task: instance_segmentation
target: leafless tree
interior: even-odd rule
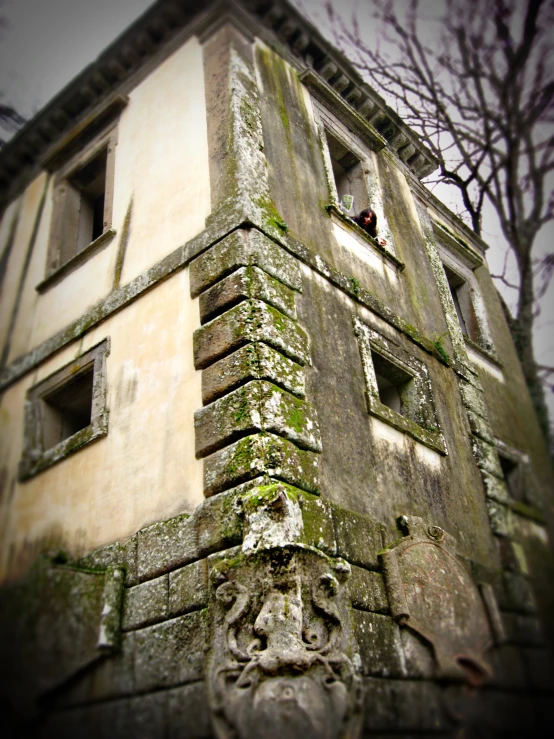
[[[357,15],[348,23],[337,13],[329,0],[327,10],[338,43],[354,62],[363,75],[395,101],[400,115],[417,131],[439,160],[438,181],[458,188],[466,218],[475,232],[481,236],[484,204],[488,201],[494,208],[504,237],[517,263],[517,308],[509,321],[529,389],[543,429],[548,437],[548,417],[541,380],[552,381],[552,368],[538,368],[534,358],[533,333],[537,298],[545,293],[554,267],[554,254],[536,260],[533,251],[539,231],[554,218],[554,198],[550,188],[554,166],[554,33],[554,1],[546,0],[445,0],[440,4],[414,0],[402,3],[391,0],[372,0],[373,22],[379,26],[376,43],[364,37]],[[507,282],[506,271],[499,277]]]

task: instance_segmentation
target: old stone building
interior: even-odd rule
[[[1,377],[0,610],[3,724],[11,736],[172,739],[280,737],[544,736],[552,701],[547,642],[551,572],[547,525],[552,512],[550,464],[505,319],[485,262],[486,246],[422,186],[420,179],[436,167],[430,152],[328,42],[286,2],[263,0],[198,4],[189,0],[160,0],[34,118],[0,153]],[[355,197],[351,214],[371,206],[378,216],[378,240],[348,217],[348,195]]]

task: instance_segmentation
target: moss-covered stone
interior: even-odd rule
[[[511,611],[531,615],[536,613],[536,606],[531,585],[528,579],[520,574],[508,572],[504,572],[502,576],[502,589],[499,598],[499,604],[502,610]]]
[[[474,436],[472,442],[472,448],[476,463],[479,468],[501,479],[504,478],[497,451],[496,446]]]
[[[116,645],[119,634],[121,611],[120,604],[123,579],[121,570],[101,571],[81,568],[72,563],[56,564],[44,556],[38,560],[23,580],[11,586],[5,586],[0,593],[0,658],[4,668],[0,677],[0,693],[8,703],[25,709],[27,713],[34,713],[38,699],[61,685],[76,673],[88,667],[101,657],[101,647],[108,654]]]
[[[352,566],[352,574],[349,583],[350,593],[353,607],[362,610],[385,614],[390,612],[388,600],[383,576],[379,573],[370,571],[356,566]]]
[[[200,370],[225,355],[231,353],[247,342],[263,341],[302,365],[309,364],[309,342],[306,333],[289,318],[267,304],[257,300],[246,300],[194,332],[194,350],[195,366]]]
[[[195,298],[217,282],[241,267],[250,267],[255,266],[293,290],[301,290],[301,276],[299,264],[295,258],[257,229],[238,229],[217,243],[190,263],[190,281],[191,295]]]
[[[337,554],[353,564],[372,569],[379,569],[378,553],[383,547],[382,531],[383,525],[362,514],[333,504],[332,509],[337,545]]]
[[[205,557],[214,552],[234,546],[240,543],[242,539],[242,520],[237,514],[235,503],[236,498],[240,491],[230,491],[207,499],[196,509],[195,517],[199,557]]]
[[[316,494],[319,489],[317,455],[299,449],[292,443],[272,434],[260,433],[240,440],[206,458],[204,464],[204,487],[205,495],[209,496],[235,486],[250,479],[266,474]]]
[[[196,449],[196,457],[203,457],[230,443],[241,436],[258,431],[264,431],[281,436],[295,443],[302,448],[317,452],[321,452],[321,443],[315,409],[305,401],[297,398],[269,382],[255,380],[240,387],[195,413]]]
[[[491,529],[493,533],[500,536],[513,537],[515,532],[514,525],[513,514],[509,506],[500,502],[492,498],[487,498],[486,502]]]
[[[452,721],[444,707],[444,699],[439,686],[428,681],[416,680],[388,680],[368,678],[364,680],[364,703],[365,707],[364,726],[367,735],[386,736],[389,731],[410,733],[399,734],[403,736],[418,736],[423,732],[429,736],[433,735],[437,732],[437,737],[446,737],[451,730]]]
[[[507,642],[523,646],[544,646],[544,638],[540,622],[536,617],[512,612],[505,612],[502,616],[505,629]]]
[[[302,367],[265,344],[260,342],[254,342],[244,346],[205,369],[202,373],[202,391],[203,401],[205,405],[251,380],[266,380],[301,398],[304,397],[305,391],[304,371]]]
[[[206,636],[205,631],[205,619],[203,611],[197,611],[136,631],[135,638],[134,690],[138,692],[144,692],[176,686],[201,679],[203,675],[204,649]]]
[[[400,678],[406,676],[403,657],[402,646],[398,625],[388,616],[357,610],[353,610],[351,615],[354,633],[359,647],[362,666],[363,675],[379,676],[385,678]]]
[[[337,548],[331,507],[327,502],[320,498],[316,498],[305,494],[302,501],[302,515],[304,530],[304,540],[306,544],[317,548],[331,556],[336,556],[337,552]]]
[[[482,390],[475,387],[475,385],[464,380],[460,379],[459,383],[459,387],[463,402],[465,407],[470,410],[475,414],[486,420],[487,418],[487,413]]]
[[[467,416],[470,428],[472,433],[484,441],[490,444],[494,444],[494,438],[493,438],[489,423],[479,415],[470,409],[466,409]]]
[[[142,581],[155,577],[194,560],[198,558],[198,553],[196,536],[195,519],[184,514],[171,519],[150,525],[138,531],[137,554],[137,578]]]
[[[170,618],[176,616],[206,607],[208,595],[207,588],[207,559],[202,559],[169,574],[169,595],[168,614]]]
[[[201,294],[200,299],[200,314],[202,323],[206,322],[243,300],[251,298],[262,300],[291,318],[296,320],[296,311],[294,293],[291,289],[266,274],[257,267],[242,267],[237,270]]]
[[[166,619],[168,615],[168,574],[130,588],[125,590],[122,627],[125,630],[134,629],[161,621]]]

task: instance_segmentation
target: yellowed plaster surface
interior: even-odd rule
[[[114,223],[122,223],[132,198],[133,203],[129,239],[124,260],[121,284],[125,284],[204,229],[205,221],[210,212],[210,196],[207,131],[203,71],[202,49],[197,39],[191,39],[164,62],[130,94],[130,102],[121,117],[115,167]]]
[[[113,541],[131,536],[142,526],[184,512],[192,512],[202,499],[202,464],[194,455],[194,411],[201,406],[200,373],[193,368],[192,334],[198,323],[198,304],[189,297],[188,272],[183,270],[58,354],[5,393],[0,408],[0,475],[4,484],[0,499],[0,578],[21,574],[37,553],[49,548],[61,548],[76,556]],[[26,390],[108,336],[111,340],[111,351],[107,359],[109,426],[108,436],[84,448],[21,485],[16,479],[23,439],[23,411]]]
[[[32,344],[32,334],[37,305],[41,298],[35,288],[44,278],[49,236],[52,205],[52,177],[46,183],[46,174],[42,174],[39,179],[47,187],[44,205],[39,222],[37,223],[33,249],[31,255],[26,277],[24,282],[11,341],[10,351],[7,360],[8,364],[21,355],[25,353]]]
[[[9,258],[6,265],[6,272],[2,286],[0,318],[0,339],[3,347],[7,338],[9,328],[23,269],[31,238],[35,221],[46,179],[46,175],[41,175],[34,180],[21,198],[19,203],[14,204],[16,208],[20,207],[19,217]],[[7,239],[13,214],[7,211],[3,219],[3,238]]]
[[[209,173],[202,54],[200,43],[193,38],[170,56],[129,94],[130,100],[119,121],[115,161],[114,194],[112,226],[117,233],[112,240],[39,295],[35,288],[45,277],[52,216],[52,180],[46,199],[21,297],[8,362],[12,361],[64,328],[109,294],[114,287],[118,255],[124,252],[120,284],[124,285],[203,230],[210,207]],[[6,338],[10,317],[46,176],[42,174],[30,185],[23,197],[21,216],[4,286],[0,319],[0,338]],[[133,205],[127,239],[124,224],[131,200]],[[6,232],[10,221],[8,212],[2,227]]]
[[[31,338],[29,349],[44,341],[78,318],[95,304],[110,293],[112,281],[114,245],[112,244],[92,256],[77,269],[63,277],[61,281],[47,290],[38,300],[34,318]],[[34,291],[34,286],[30,284],[28,289]],[[20,321],[24,322],[24,316]]]

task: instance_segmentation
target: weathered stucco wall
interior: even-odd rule
[[[475,274],[484,300],[496,351],[503,364],[502,372],[503,382],[498,381],[492,372],[480,371],[480,378],[485,390],[485,400],[495,435],[507,444],[530,456],[541,489],[544,508],[554,531],[554,512],[552,496],[551,464],[545,443],[537,423],[529,394],[513,342],[493,283],[487,269],[484,267],[476,270]]]
[[[128,283],[202,230],[210,209],[210,193],[201,44],[193,38],[166,59],[129,93],[129,101],[119,119],[115,160],[114,191],[112,227],[117,231],[115,237],[68,274],[39,295],[35,288],[44,279],[52,216],[52,177],[48,185],[45,173],[36,179],[21,198],[21,209],[9,258],[6,265],[6,282],[2,296],[3,306],[0,338],[8,339],[7,360],[12,361],[69,324],[115,288]],[[8,209],[3,220],[3,240],[8,240],[12,218]],[[9,325],[13,328],[7,338]]]
[[[2,256],[3,266],[1,298],[3,307],[0,317],[0,324],[3,359],[5,364],[10,352],[10,340],[18,341],[14,334],[14,323],[19,317],[19,323],[24,326],[23,332],[27,340],[31,329],[34,306],[38,297],[33,284],[31,289],[25,285],[25,266],[30,258],[31,271],[33,271],[33,241],[35,234],[37,217],[47,184],[47,175],[42,173],[27,189],[3,214],[1,227],[2,239]],[[20,311],[19,307],[21,301],[32,304],[26,306]],[[36,268],[34,278],[39,282],[44,275],[40,272],[37,280]]]
[[[332,227],[331,217],[326,208],[331,200],[324,164],[322,145],[309,95],[298,79],[298,74],[280,57],[261,45],[257,50],[257,69],[263,93],[261,100],[265,152],[268,160],[271,189],[277,210],[294,236],[343,274],[354,279],[413,326],[436,338],[446,333],[445,323],[429,263],[422,242],[421,230],[413,202],[413,197],[404,175],[390,160],[385,152],[374,153],[359,143],[374,168],[380,187],[381,199],[396,256],[406,265],[401,272],[392,261],[381,257],[377,251],[371,255],[367,244],[359,245],[345,226],[339,225]],[[373,204],[368,201],[355,207],[356,212]]]
[[[120,284],[125,284],[201,231],[210,212],[210,192],[202,52],[202,46],[193,38],[177,51],[130,93],[130,101],[121,118],[116,163],[116,179],[119,183],[114,202],[114,217],[122,223],[132,201],[129,236]]]
[[[303,292],[299,303],[300,317],[312,339],[312,368],[307,374],[308,394],[317,409],[322,438],[323,453],[319,464],[320,468],[322,497],[368,515],[393,528],[397,515],[432,516],[433,521],[455,535],[463,553],[485,563],[494,557],[492,538],[487,526],[480,525],[487,517],[480,477],[468,443],[459,443],[469,435],[453,372],[382,320],[373,315],[309,270],[304,270]],[[425,363],[430,374],[437,417],[446,441],[448,455],[444,456],[368,414],[365,398],[366,389],[358,343],[354,332],[353,315],[358,315],[363,321]]]
[[[354,112],[356,96],[341,95],[351,82],[334,62],[311,57],[315,42],[284,21],[280,40],[252,38],[255,22],[234,5],[194,25],[205,45],[189,40],[157,67],[153,63],[122,113],[116,157],[115,238],[87,262],[38,297],[26,287],[18,302],[33,320],[33,338],[10,325],[10,356],[65,329],[2,371],[2,471],[0,577],[22,576],[40,552],[69,551],[27,572],[29,588],[36,578],[62,582],[91,575],[111,585],[113,643],[94,646],[71,679],[59,668],[56,649],[29,648],[31,661],[50,662],[51,681],[24,700],[41,699],[36,738],[111,735],[216,737],[280,735],[327,737],[440,736],[522,734],[550,701],[548,662],[538,614],[549,600],[548,540],[541,511],[511,499],[494,436],[514,444],[541,445],[535,420],[529,416],[521,430],[507,429],[530,409],[497,298],[484,268],[473,275],[483,245],[459,240],[460,223],[437,208],[416,178],[423,171],[385,137],[382,119]],[[109,336],[108,377],[109,434],[20,484],[15,473],[22,453],[25,391]],[[375,199],[390,250],[380,248],[329,203],[334,196],[319,120],[343,135],[366,169],[368,197]],[[481,291],[495,349],[467,345],[442,264],[445,254],[464,263],[463,275]],[[30,286],[44,263],[50,204],[46,197],[30,262],[11,251],[15,276],[8,293],[14,301],[21,273]],[[34,182],[27,194],[29,211],[37,213],[45,178]],[[389,406],[377,382],[378,371],[399,394]],[[89,311],[88,279],[106,300]],[[26,693],[9,674],[5,702]],[[264,23],[282,23],[283,3],[275,17],[263,3]],[[535,450],[542,482],[548,479],[545,457]],[[295,54],[310,67],[301,79],[294,65]],[[444,245],[434,219],[446,219]],[[9,244],[10,223],[2,231],[2,243]],[[73,644],[65,638],[65,650],[75,660]],[[32,643],[19,629],[23,651]],[[33,612],[56,615],[50,605]]]
[[[1,577],[13,576],[23,571],[37,552],[46,549],[65,549],[74,557],[97,546],[130,536],[142,525],[193,509],[202,499],[202,463],[194,455],[194,412],[200,405],[200,374],[193,368],[192,335],[198,323],[198,303],[189,299],[188,272],[182,271],[121,312],[86,334],[81,341],[70,345],[3,394],[1,409],[1,448],[3,488],[1,504]],[[109,424],[108,435],[23,483],[16,481],[17,467],[22,452],[24,403],[26,390],[105,338],[110,336],[111,348],[107,361]]]

